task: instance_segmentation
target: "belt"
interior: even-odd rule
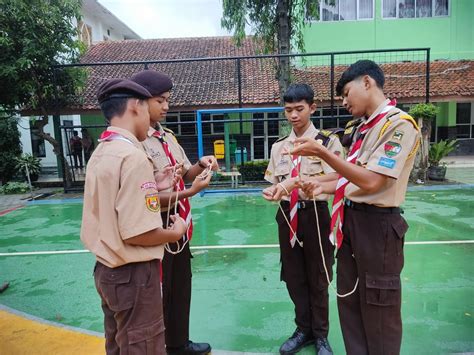
[[[314,204],[312,200],[299,200],[297,203],[297,208],[300,209],[304,209],[313,208],[314,206]],[[290,206],[290,202],[285,200],[280,202],[283,208],[289,208]],[[323,205],[321,206],[327,205],[327,201],[316,201],[317,206],[318,205]]]
[[[362,211],[370,213],[393,214],[397,214],[404,213],[402,209],[398,207],[379,207],[377,206],[364,203],[359,203],[351,201],[346,199],[345,202],[345,206],[348,206],[347,207],[355,210]]]

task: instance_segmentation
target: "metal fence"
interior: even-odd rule
[[[197,58],[169,60],[90,63],[57,66],[55,71],[72,70],[82,70],[86,79],[83,86],[74,97],[70,98],[68,107],[57,107],[55,115],[80,114],[82,124],[78,126],[61,126],[60,138],[64,156],[68,160],[70,167],[74,165],[73,156],[69,146],[69,139],[73,130],[90,129],[95,139],[106,125],[98,121],[92,123],[85,119],[91,115],[100,116],[100,111],[95,98],[98,86],[107,79],[117,77],[127,78],[144,69],[152,69],[164,72],[172,77],[174,84],[171,99],[171,111],[163,125],[173,129],[191,161],[197,160],[199,155],[196,111],[200,109],[279,106],[280,96],[276,75],[279,62],[282,58],[290,58],[290,82],[295,83],[308,83],[315,91],[315,100],[319,107],[312,118],[317,128],[342,127],[350,118],[348,112],[338,104],[339,99],[335,94],[335,86],[343,71],[351,64],[360,59],[372,59],[384,69],[386,80],[384,89],[387,96],[399,98],[403,102],[429,102],[430,80],[430,48],[399,49],[281,55],[260,55],[241,57]],[[202,136],[209,152],[213,152],[213,142],[221,139],[223,129],[227,124],[235,126],[233,133],[238,147],[247,151],[247,161],[268,159],[270,146],[280,134],[278,122],[284,120],[284,115],[273,112],[256,112],[238,117],[237,129],[232,117],[208,113],[202,116]],[[64,180],[65,190],[82,188],[83,171],[72,169],[73,184],[68,186]]]

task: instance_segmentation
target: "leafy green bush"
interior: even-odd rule
[[[266,169],[268,165],[268,161],[258,161],[254,162],[247,162],[242,165],[239,166],[239,171],[242,175],[244,180],[255,181],[263,180]]]
[[[429,150],[429,162],[430,166],[439,166],[441,159],[448,155],[448,154],[456,149],[458,145],[458,141],[455,139],[451,140],[442,140],[437,143],[432,144]]]
[[[421,103],[413,106],[409,111],[409,113],[413,118],[418,119],[420,118],[432,120],[435,118],[439,111],[439,107],[436,106],[430,103]]]
[[[5,117],[0,112],[0,184],[5,183],[12,179],[16,172],[15,165],[15,158],[21,155],[21,150],[20,135],[17,124],[17,120],[13,118]]]
[[[10,194],[25,193],[29,191],[29,186],[27,183],[21,182],[10,182],[2,186],[0,186],[0,193],[5,194]]]
[[[26,153],[15,159],[17,171],[21,173],[26,177],[26,167],[27,165],[30,176],[37,176],[40,174],[41,168],[41,160],[38,158],[30,154]]]

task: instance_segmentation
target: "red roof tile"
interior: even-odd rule
[[[254,56],[260,53],[257,43],[251,38],[245,40],[241,47],[236,47],[230,37],[203,37],[193,38],[146,40],[134,40],[103,42],[91,47],[82,59],[82,63],[120,62],[131,61],[153,61],[179,59],[242,56]],[[236,60],[215,60],[209,61],[151,64],[148,68],[163,71],[172,77],[174,84],[172,95],[172,109],[177,110],[221,106],[235,107],[238,103],[238,85]],[[433,61],[430,66],[431,81],[429,90],[433,102],[464,97],[474,98],[474,61]],[[278,104],[278,82],[276,78],[276,58],[265,58],[261,59],[241,59],[242,101],[245,106]],[[386,78],[385,92],[390,97],[395,97],[402,101],[423,101],[425,94],[425,62],[382,63]],[[81,101],[76,110],[98,110],[95,94],[97,88],[105,79],[116,77],[128,77],[144,68],[143,65],[130,64],[124,65],[88,66],[88,79]],[[317,100],[326,104],[330,101],[330,66],[292,66],[292,77],[294,82],[306,82],[314,87]],[[346,66],[335,66],[335,83],[339,78]]]

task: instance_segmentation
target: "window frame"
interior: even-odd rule
[[[361,18],[359,17],[360,11],[360,1],[362,0],[355,0],[356,2],[356,17],[355,19],[347,20],[341,20],[340,17],[340,0],[337,0],[338,8],[338,20],[323,21],[322,18],[322,14],[323,0],[319,1],[319,19],[311,20],[310,22],[326,23],[341,22],[345,22],[366,21],[370,21],[375,19],[375,0],[371,0],[372,2],[372,16],[369,18]]]
[[[381,0],[381,16],[382,20],[407,20],[422,19],[439,18],[443,18],[450,17],[451,15],[451,4],[452,0],[447,0],[448,2],[448,11],[447,15],[435,15],[436,7],[436,1],[439,1],[437,0],[431,0],[432,7],[431,8],[431,16],[425,17],[418,17],[417,14],[417,4],[418,0],[414,0],[415,4],[414,12],[415,16],[413,17],[404,17],[400,18],[399,15],[399,10],[400,0],[395,0],[396,2],[396,16],[394,17],[384,17],[383,8],[384,10],[384,1],[390,1],[388,0]]]
[[[474,123],[474,101],[470,101],[472,102],[457,102],[456,105],[456,130],[458,126],[468,126],[469,128],[469,137],[458,137],[456,132],[456,139],[461,140],[473,139],[474,137],[474,127],[473,129]],[[470,106],[470,122],[466,123],[459,123],[457,122],[458,116],[457,114],[458,110],[458,105],[461,104],[469,104]]]

